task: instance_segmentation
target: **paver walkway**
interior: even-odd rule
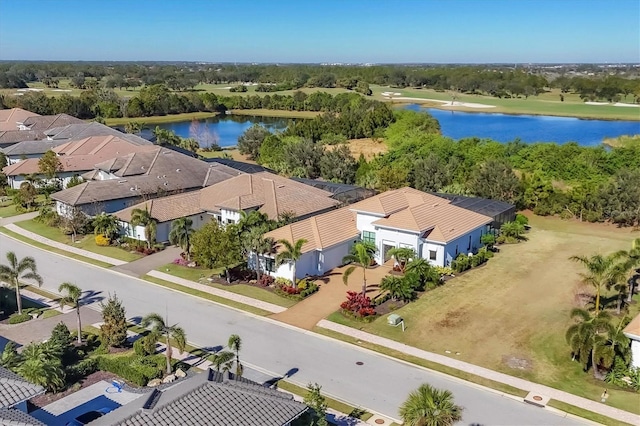
[[[276,313],[284,312],[287,308],[242,295],[230,292],[181,278],[158,271],[152,270],[147,274],[150,276],[175,283],[183,286],[188,287],[214,295],[222,298],[231,300],[271,312]]]
[[[522,379],[441,355],[423,350],[346,326],[322,319],[317,325],[320,327],[353,337],[359,340],[369,342],[413,356],[447,366],[491,380],[512,386],[516,388],[543,395],[617,420],[631,424],[640,425],[640,416],[632,413],[546,386],[538,384]]]
[[[327,275],[317,280],[316,283],[320,285],[320,291],[291,307],[284,312],[271,316],[271,318],[305,329],[310,330],[320,321],[338,309],[341,303],[346,300],[346,292],[350,290],[360,292],[362,288],[362,282],[363,276],[361,268],[357,268],[349,278],[348,286],[343,284],[343,273],[346,267],[336,268]],[[378,293],[378,286],[382,278],[389,273],[390,269],[384,266],[379,266],[372,269],[367,269],[366,274],[369,290],[367,294],[371,297]]]
[[[125,265],[127,262],[74,247],[47,238],[40,235],[24,229],[12,223],[5,225],[5,228],[11,231],[46,245],[89,258],[113,265]]]
[[[159,252],[145,256],[140,259],[118,266],[114,266],[112,269],[137,277],[140,277],[148,273],[148,272],[166,264],[171,263],[177,258],[179,258],[182,251],[183,250],[179,247],[170,246]]]
[[[31,220],[39,215],[39,212],[35,211],[37,212],[32,212],[26,213],[19,215],[3,218],[0,218],[0,226],[5,226],[9,224],[10,224],[27,220]]]

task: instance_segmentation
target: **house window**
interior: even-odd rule
[[[473,236],[469,235],[468,246],[467,251],[470,251],[471,249],[472,237]]]
[[[375,232],[365,231],[363,231],[362,236],[362,240],[365,242],[373,243],[374,244],[376,243]]]
[[[437,251],[433,250],[429,250],[429,260],[436,261],[437,257]]]
[[[276,268],[275,267],[275,260],[270,258],[265,258],[265,270],[268,272],[275,272]]]
[[[456,245],[455,255],[457,256],[459,252],[458,245]]]
[[[227,219],[226,222],[227,225],[232,224],[233,224],[236,222],[232,219]]]

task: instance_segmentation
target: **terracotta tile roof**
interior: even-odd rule
[[[292,243],[300,239],[304,239],[308,241],[302,246],[302,252],[304,253],[320,249],[324,249],[353,238],[359,237],[360,233],[356,227],[356,214],[348,208],[343,208],[306,219],[302,220],[266,233],[264,237],[270,237],[277,241],[280,240],[286,240]]]
[[[5,131],[17,131],[18,127],[17,122],[23,122],[30,117],[36,117],[40,115],[20,108],[13,108],[11,109],[0,109],[0,130]]]
[[[640,314],[638,314],[625,328],[623,331],[625,335],[635,340],[639,340],[640,342]]]
[[[385,192],[375,196],[366,199],[350,206],[351,210],[366,212],[382,216],[387,216],[392,213],[399,211],[408,207],[419,205],[426,202],[441,202],[448,203],[448,201],[409,187],[399,189]]]
[[[44,139],[44,135],[38,131],[25,130],[21,131],[19,130],[13,131],[0,131],[0,146],[4,147],[12,145],[19,142]]]
[[[159,222],[171,221],[183,217],[194,215],[200,213],[204,213],[204,210],[200,208],[199,203],[200,196],[196,190],[191,192],[184,193],[171,196],[153,199],[130,207],[115,213],[113,215],[125,222],[130,222],[132,213],[134,209],[149,210],[151,216]]]
[[[218,211],[222,208],[235,211],[257,208],[275,221],[282,212],[293,212],[298,217],[310,214],[337,206],[339,202],[331,198],[332,193],[267,172],[241,175],[227,180],[223,184],[210,186],[201,191],[201,207],[209,211]]]
[[[65,126],[52,128],[44,131],[45,135],[52,140],[77,140],[93,136],[105,136],[110,135],[119,137],[137,145],[152,145],[152,142],[133,134],[124,133],[100,123],[94,122],[88,123],[84,122],[82,123],[70,124]]]

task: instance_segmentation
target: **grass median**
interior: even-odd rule
[[[610,426],[630,426],[630,424],[613,419],[566,403],[552,399],[548,402],[547,406],[554,408],[573,415],[605,425]]]
[[[9,230],[3,227],[0,227],[0,233],[29,245],[36,247],[40,249],[61,255],[97,266],[104,268],[111,268],[113,265],[90,258],[75,254],[68,251],[52,247],[36,241],[22,235]]]
[[[271,312],[241,303],[230,300],[201,291],[164,280],[147,275],[143,275],[142,279],[155,284],[187,294],[202,298],[207,300],[255,314],[261,316],[267,316],[272,314]]]

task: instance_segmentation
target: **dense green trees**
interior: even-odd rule
[[[107,348],[112,347],[120,347],[126,342],[128,329],[125,309],[117,295],[110,295],[106,303],[101,303],[103,322],[100,328],[100,338],[102,342]]]

